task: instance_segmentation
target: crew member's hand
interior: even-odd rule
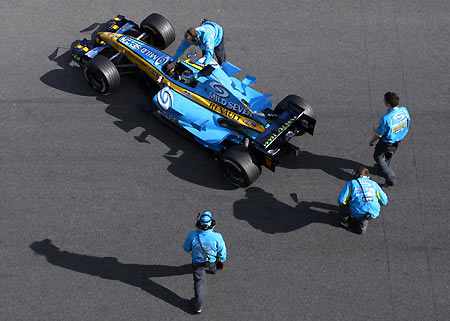
[[[222,270],[224,266],[225,262],[220,262],[219,260],[216,264],[216,266],[218,270]]]

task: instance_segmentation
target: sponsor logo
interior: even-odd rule
[[[229,94],[228,92],[220,83],[216,82],[210,82],[209,85],[219,97],[226,98],[230,95]]]
[[[237,113],[245,116],[251,118],[253,117],[253,113],[247,108],[241,105],[232,102],[228,102],[224,97],[216,93],[210,92],[209,95],[210,100],[214,101],[214,102],[223,106]]]
[[[289,120],[280,127],[278,128],[276,132],[272,134],[269,138],[263,145],[265,147],[266,147],[273,141],[286,129],[297,119],[297,116],[295,116]]]
[[[172,107],[173,101],[173,94],[170,88],[169,87],[165,87],[160,91],[159,91],[157,96],[157,100],[159,104],[163,109],[167,110]]]
[[[243,122],[248,125],[254,127],[258,126],[257,125],[255,122],[245,119],[243,119]]]
[[[183,95],[189,98],[192,98],[192,94],[188,91],[184,90],[182,93],[182,95]]]
[[[228,118],[236,120],[238,120],[242,118],[237,114],[233,112],[222,106],[220,106],[214,103],[210,103],[209,107],[208,108]]]
[[[243,105],[236,104],[232,102],[229,102],[228,104],[228,108],[240,114],[251,118],[253,115],[253,114],[248,108],[241,106]]]
[[[126,46],[135,50],[138,50],[142,48],[141,44],[140,44],[133,40],[129,38],[125,37],[122,37],[118,39],[118,42]]]
[[[159,57],[155,62],[155,65],[162,65],[166,63],[169,59],[169,57],[167,56],[161,56],[163,57]]]
[[[407,117],[401,112],[399,113],[397,113],[393,115],[393,118],[398,121],[399,120],[401,120]]]
[[[227,104],[227,100],[226,99],[222,97],[217,94],[210,92],[209,94],[209,98],[213,101],[224,106]]]

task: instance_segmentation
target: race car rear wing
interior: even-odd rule
[[[275,170],[275,167],[279,162],[276,155],[280,150],[297,152],[298,148],[287,142],[296,135],[303,133],[308,133],[313,136],[316,121],[315,119],[307,115],[305,109],[295,104],[290,102],[286,110],[263,132],[256,137],[249,145],[249,149],[252,150],[257,162],[262,165],[273,171]]]

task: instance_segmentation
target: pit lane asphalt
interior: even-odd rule
[[[450,310],[450,275],[448,195],[450,176],[448,169],[449,141],[449,5],[448,1],[243,1],[146,2],[40,1],[3,1],[1,7],[0,111],[1,218],[0,320],[13,320],[315,320],[447,320]],[[317,116],[316,134],[295,141],[302,151],[297,159],[289,159],[273,173],[266,170],[251,188],[235,190],[228,185],[211,155],[135,107],[148,101],[133,79],[125,79],[116,94],[98,98],[85,82],[79,69],[70,64],[70,43],[91,34],[97,25],[121,13],[138,22],[154,11],[163,14],[174,24],[178,40],[166,51],[173,55],[186,27],[200,22],[205,16],[224,26],[228,60],[259,79],[253,88],[273,95],[275,104],[289,94],[298,94],[311,102]],[[387,191],[390,203],[376,220],[369,223],[367,234],[360,237],[337,226],[336,196],[356,165],[373,166],[372,151],[368,144],[374,126],[385,110],[381,100],[385,91],[397,91],[412,117],[412,128],[392,162],[399,183]],[[182,251],[182,242],[193,227],[197,212],[211,209],[228,246],[229,258],[224,270],[216,276],[208,276],[208,293],[202,316],[191,316],[188,311],[193,289],[189,266],[190,256]]]

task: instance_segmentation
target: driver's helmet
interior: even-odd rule
[[[182,82],[187,84],[190,85],[194,84],[196,80],[196,76],[198,76],[192,70],[188,69],[181,74],[181,78]]]

